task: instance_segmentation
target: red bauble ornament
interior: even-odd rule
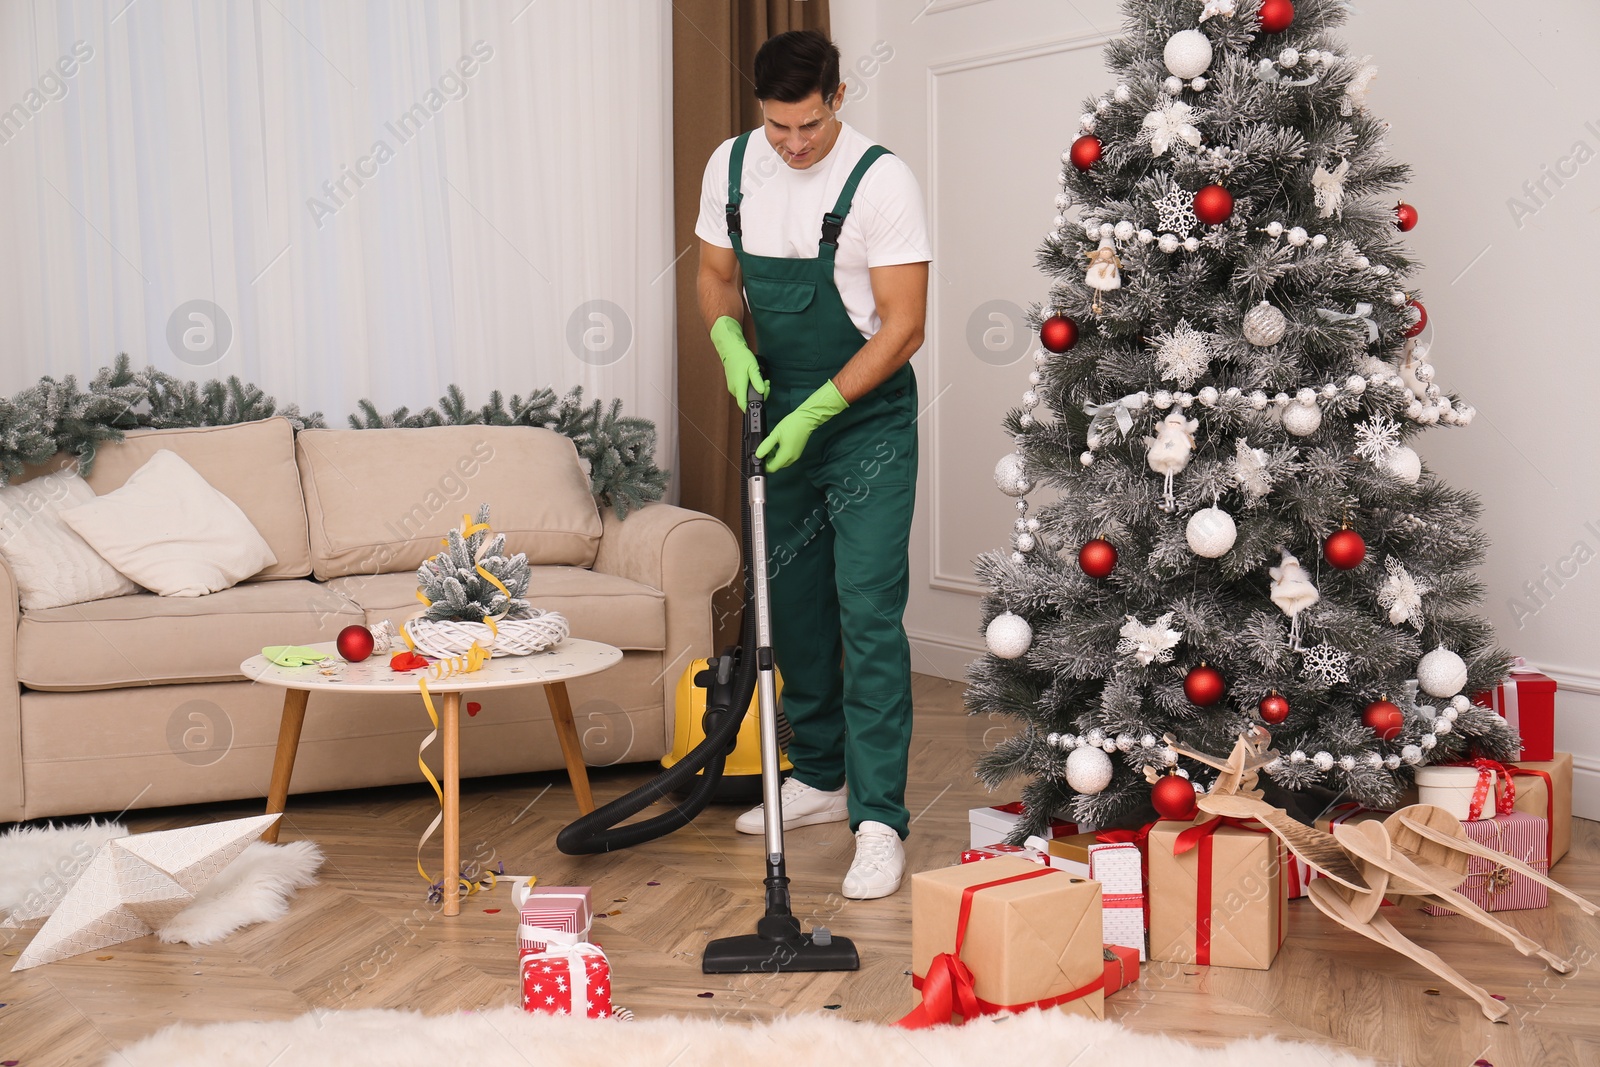
[[[1397,706],[1386,699],[1381,699],[1365,707],[1363,714],[1363,723],[1382,740],[1389,741],[1400,735],[1405,721],[1403,714]]]
[[[1102,156],[1102,142],[1094,136],[1085,134],[1076,139],[1070,147],[1070,160],[1080,171],[1088,171]]]
[[[1259,15],[1262,32],[1279,33],[1286,29],[1292,24],[1295,12],[1291,0],[1263,0]]]
[[[1226,221],[1233,212],[1234,200],[1231,194],[1220,185],[1212,184],[1202,188],[1195,194],[1193,204],[1194,211],[1200,222],[1209,225],[1217,225]]]
[[[1151,801],[1158,815],[1163,819],[1185,821],[1192,819],[1196,813],[1196,793],[1192,784],[1184,777],[1174,774],[1161,777],[1152,788]]]
[[[1184,682],[1184,690],[1189,700],[1198,706],[1205,707],[1216,704],[1222,699],[1226,688],[1223,676],[1215,669],[1203,663],[1188,673]]]
[[[1421,302],[1414,299],[1406,301],[1407,306],[1413,307],[1416,311],[1418,316],[1416,322],[1404,331],[1404,337],[1413,338],[1420,334],[1427,325],[1428,321],[1428,316],[1425,308]]]
[[[1060,354],[1072,348],[1078,340],[1078,328],[1073,319],[1057,313],[1042,322],[1040,333],[1041,344],[1052,353]]]
[[[375,644],[372,633],[364,625],[350,625],[341,630],[336,639],[336,649],[345,660],[354,663],[364,661],[372,654]]]
[[[1085,543],[1080,550],[1078,559],[1081,569],[1091,577],[1098,579],[1104,578],[1112,572],[1117,562],[1117,552],[1114,546],[1104,539],[1097,538]]]
[[[1287,700],[1274,691],[1258,703],[1258,710],[1263,721],[1270,724],[1279,724],[1286,720],[1290,712],[1290,706]]]
[[[1396,227],[1403,232],[1408,232],[1416,226],[1419,220],[1419,216],[1416,208],[1404,202],[1400,202],[1395,209],[1396,217]]]
[[[1342,570],[1350,570],[1360,565],[1365,558],[1366,548],[1364,540],[1356,531],[1345,528],[1335,532],[1328,537],[1324,545],[1324,558],[1331,565]]]

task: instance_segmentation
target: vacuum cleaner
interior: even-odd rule
[[[771,639],[766,531],[764,462],[755,454],[765,435],[764,398],[752,388],[747,398],[741,445],[741,521],[746,585],[745,610],[740,644],[709,660],[694,681],[707,690],[703,741],[666,771],[639,788],[566,826],[557,836],[557,849],[568,855],[598,854],[654,840],[688,824],[706,807],[720,787],[727,758],[733,750],[753,694],[758,697],[765,850],[765,911],[754,933],[714,939],[702,955],[702,973],[795,972],[858,970],[860,958],[853,942],[818,926],[806,933],[792,912],[784,849],[776,675]],[[623,825],[624,821],[662,799],[669,801],[669,809],[651,818]]]

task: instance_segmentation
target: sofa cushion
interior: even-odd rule
[[[306,515],[295,452],[293,426],[286,418],[278,417],[230,426],[130,431],[123,441],[101,445],[86,480],[97,495],[103,496],[119,488],[159,450],[173,451],[241,509],[270,548],[277,561],[254,575],[255,579],[304,577],[312,573]]]
[[[11,568],[23,609],[43,609],[139,592],[141,588],[112,566],[61,518],[61,511],[96,499],[94,492],[73,470],[62,470],[18,484],[0,486],[0,553]]]
[[[665,595],[660,591],[629,579],[568,566],[535,566],[531,568],[527,598],[533,606],[561,613],[568,620],[573,637],[604,642],[625,650],[663,650],[666,646],[666,620]],[[365,609],[368,625],[387,619],[397,627],[421,611],[415,574],[410,573],[352,576],[330,580],[326,585]]]
[[[322,579],[413,570],[439,549],[441,538],[484,501],[491,505],[491,526],[506,536],[509,553],[525,552],[530,564],[591,565],[603,530],[576,448],[567,437],[547,428],[478,426],[302,431],[296,443],[309,522],[314,574]]]
[[[331,641],[344,626],[363,621],[360,609],[335,591],[308,580],[246,583],[198,598],[166,598],[144,593],[24,613],[17,631],[17,678],[27,687],[44,690],[86,690],[167,683],[240,679],[239,664],[266,645]]]

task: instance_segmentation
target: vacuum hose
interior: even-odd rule
[[[708,689],[703,740],[673,766],[639,788],[579,818],[561,830],[556,839],[557,849],[567,855],[587,855],[608,852],[648,842],[688,825],[709,804],[721,783],[726,759],[736,746],[737,736],[751,702],[757,683],[754,577],[751,555],[752,534],[748,484],[755,465],[754,452],[762,436],[761,396],[753,392],[747,405],[741,463],[741,521],[744,552],[745,602],[740,645],[709,661],[707,670],[694,680]],[[649,806],[686,787],[698,775],[685,796],[668,811],[643,821],[619,825]]]

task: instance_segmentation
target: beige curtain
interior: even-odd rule
[[[677,269],[678,482],[683,506],[715,515],[737,532],[739,527],[738,411],[725,387],[717,357],[701,320],[697,300],[698,240],[694,235],[703,170],[713,150],[724,140],[761,122],[750,71],[756,49],[771,35],[795,29],[828,29],[828,0],[675,0],[673,7],[673,117],[675,248],[682,254]],[[719,611],[718,645],[736,637],[738,598],[735,594]]]

